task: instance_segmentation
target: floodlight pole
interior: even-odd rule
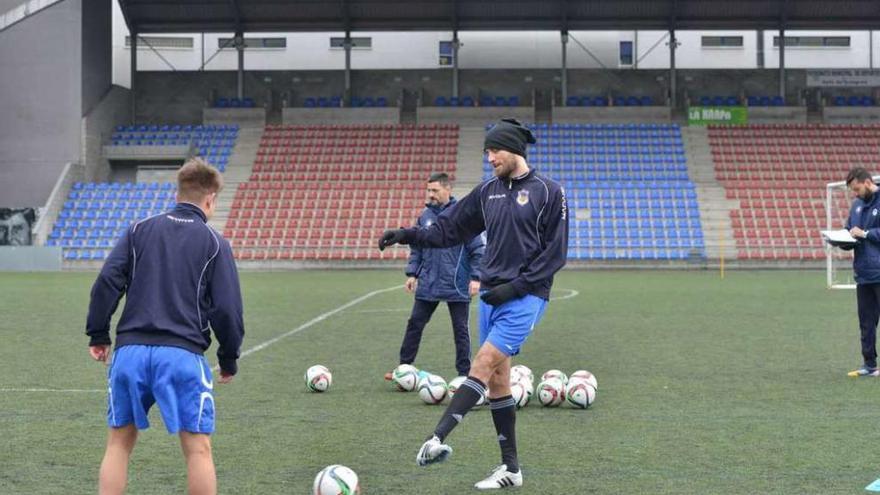
[[[567,68],[567,44],[569,40],[569,35],[567,30],[563,30],[561,33],[561,53],[562,57],[561,76],[561,106],[567,106],[568,87]]]
[[[237,98],[241,101],[244,97],[244,53],[245,45],[244,36],[242,31],[237,31],[235,34],[235,45],[237,52]]]
[[[136,115],[137,107],[136,102],[137,56],[137,44],[138,34],[136,30],[130,28],[130,36],[131,40],[130,51],[130,81],[131,103],[131,111],[130,122],[133,126],[136,122]]]

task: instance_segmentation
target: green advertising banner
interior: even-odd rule
[[[748,114],[747,107],[742,106],[694,107],[693,106],[688,108],[688,121],[689,125],[707,125],[711,124],[734,125],[743,125],[747,123],[748,119]]]

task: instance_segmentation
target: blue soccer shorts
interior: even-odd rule
[[[107,421],[110,427],[117,428],[133,424],[139,429],[149,428],[148,413],[153,404],[158,404],[162,418],[168,432],[173,435],[181,431],[209,434],[214,431],[214,414],[213,383],[211,370],[204,356],[181,348],[166,346],[127,345],[117,349],[113,356],[109,372],[108,403]]]
[[[479,313],[480,329],[480,346],[488,341],[500,351],[509,356],[517,355],[534,328],[543,315],[547,304],[546,300],[530,294],[520,298],[510,300],[499,306],[493,306],[480,300]]]

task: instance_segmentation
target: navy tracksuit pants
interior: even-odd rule
[[[424,328],[427,324],[438,305],[440,301],[431,301],[415,299],[411,315],[408,321],[403,341],[400,350],[400,364],[411,364],[415,361]],[[454,302],[446,301],[448,307],[452,324],[456,353],[456,361],[455,366],[459,376],[468,376],[470,368],[469,302]]]
[[[877,325],[880,318],[880,284],[874,283],[872,284],[863,284],[857,285],[857,300],[859,324],[860,328],[862,352],[865,365],[869,367],[877,367],[876,336]]]

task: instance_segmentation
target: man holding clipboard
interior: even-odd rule
[[[877,366],[876,332],[880,315],[880,195],[870,173],[864,167],[855,167],[847,175],[846,184],[855,197],[846,224],[846,230],[851,237],[845,236],[846,232],[823,232],[828,243],[845,250],[854,250],[853,268],[857,289],[857,303],[863,361],[863,366],[848,373],[849,377],[879,377],[880,373]]]

